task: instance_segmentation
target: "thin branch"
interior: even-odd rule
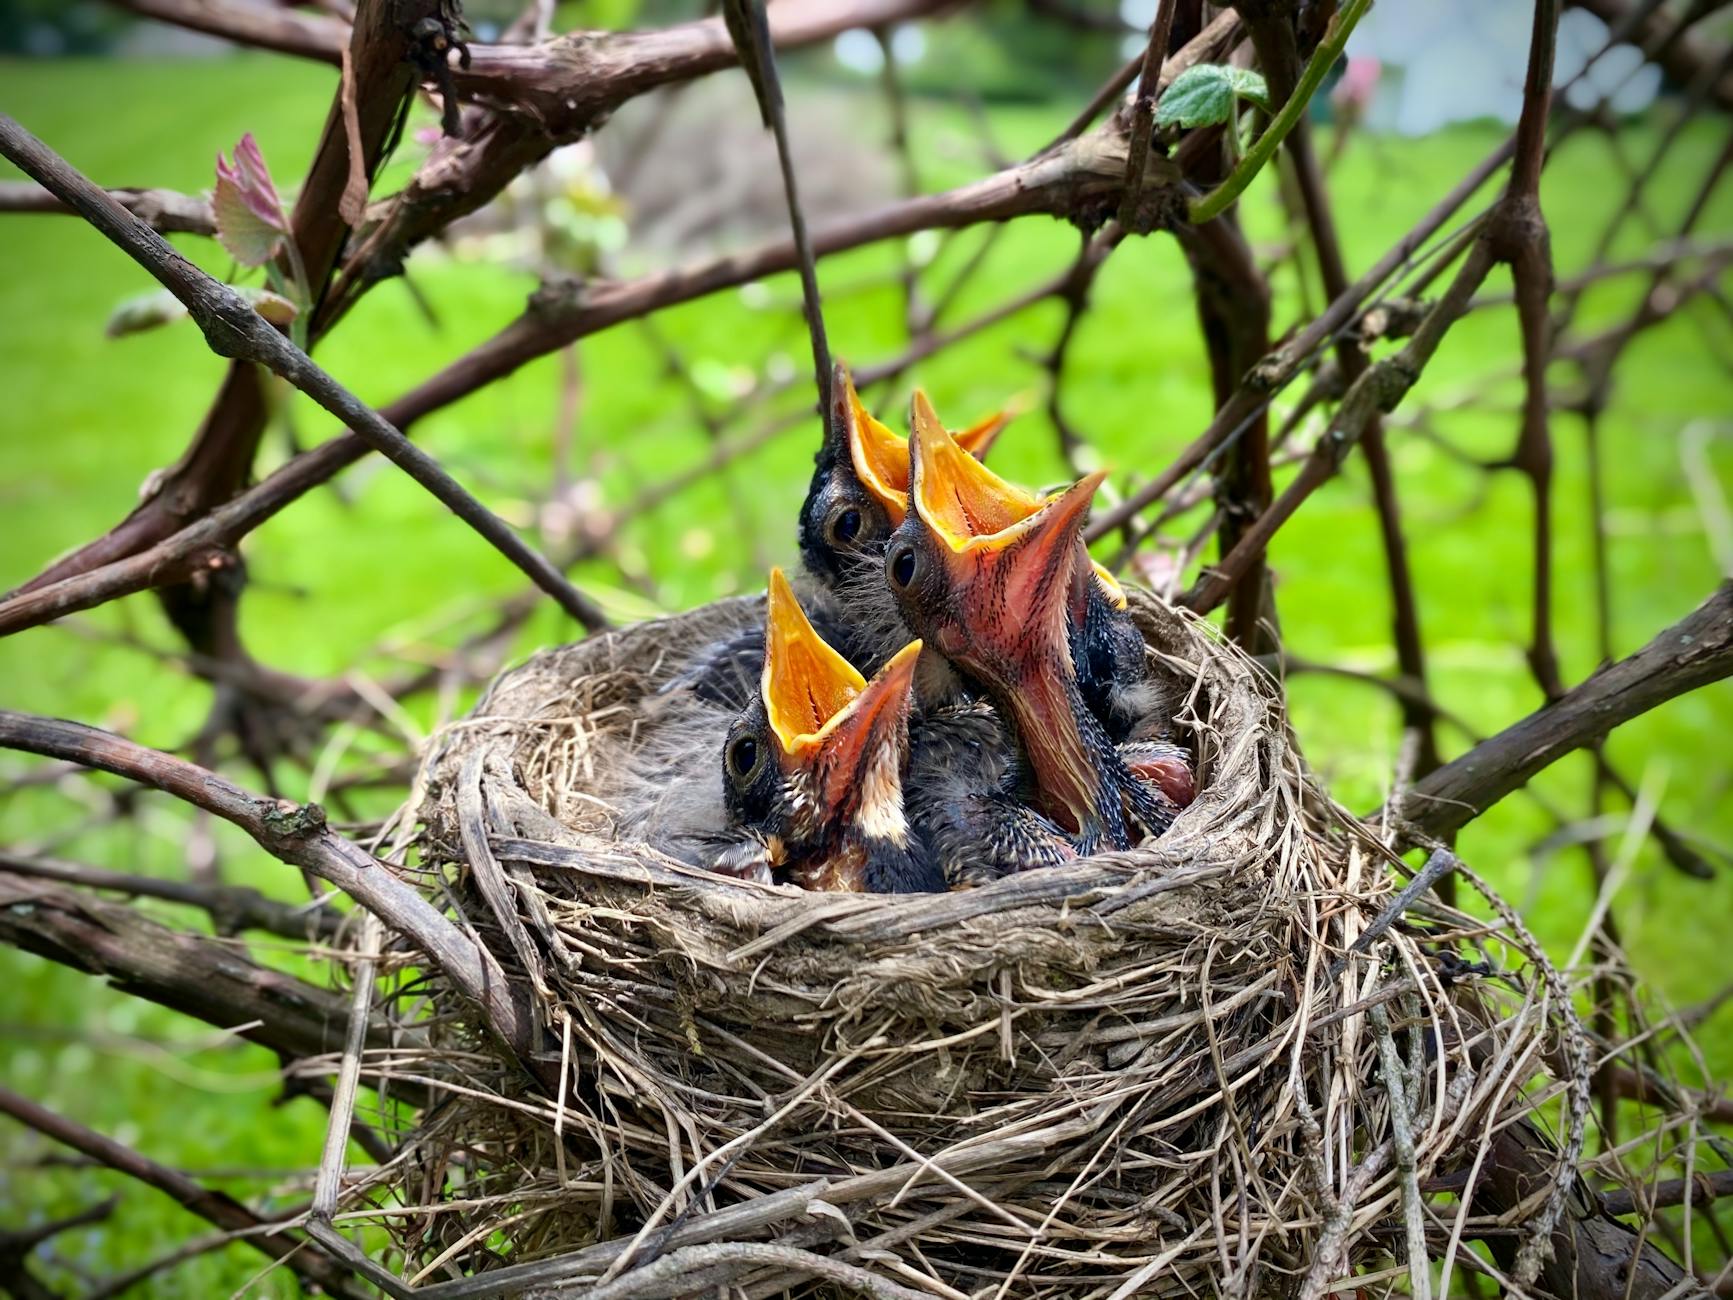
[[[1733,675],[1733,582],[1723,583],[1707,601],[1632,655],[1602,669],[1575,688],[1415,783],[1402,801],[1393,820],[1407,823],[1407,841],[1446,836],[1472,820],[1558,759],[1593,742],[1618,726],[1682,694]]]
[[[1683,1204],[1688,1191],[1694,1201],[1709,1202],[1733,1194],[1733,1170],[1723,1169],[1708,1173],[1700,1173],[1693,1179],[1677,1179],[1662,1181],[1640,1191],[1622,1187],[1603,1194],[1601,1199],[1603,1212],[1615,1218],[1637,1213],[1647,1216],[1657,1209]]]
[[[49,1138],[164,1193],[190,1211],[334,1294],[350,1297],[360,1296],[350,1283],[348,1270],[315,1248],[275,1226],[223,1192],[207,1188],[192,1179],[5,1088],[0,1088],[0,1111]]]
[[[233,944],[158,924],[133,907],[109,901],[51,882],[0,869],[0,942],[108,981],[114,987],[227,1031],[243,1025],[236,1035],[267,1048],[287,1060],[324,1055],[339,1047],[347,1009],[341,996],[292,975],[257,964]],[[384,1023],[374,1026],[369,1045],[382,1048],[392,1043]]]
[[[437,150],[405,188],[376,209],[377,221],[350,249],[331,295],[328,323],[334,323],[374,283],[400,273],[410,250],[454,221],[490,203],[519,173],[541,161],[557,146],[582,139],[627,101],[663,86],[679,83],[734,65],[736,54],[722,19],[715,17],[662,29],[632,32],[573,31],[533,46],[474,45],[470,67],[452,71],[458,91],[475,107],[461,146]],[[793,48],[827,40],[848,29],[899,23],[931,12],[949,0],[809,0],[805,3],[771,5],[768,14],[771,39],[778,48]]]
[[[152,227],[162,233],[188,233],[210,236],[215,234],[215,224],[209,201],[199,196],[158,188],[113,188],[108,191],[114,200]],[[0,212],[34,214],[76,215],[75,210],[35,182],[27,181],[0,181]]]
[[[0,604],[0,635],[103,603],[121,595],[181,581],[202,569],[217,570],[230,564],[229,547],[302,494],[324,483],[369,451],[369,443],[352,431],[294,458],[255,487],[139,551],[118,539],[116,530],[38,575]],[[489,340],[380,411],[386,422],[400,430],[499,379],[527,362],[616,324],[794,267],[796,255],[792,242],[786,241],[629,281],[588,281],[580,293],[549,287],[533,299],[527,312]],[[955,228],[1037,212],[1060,213],[1098,202],[1117,188],[1123,173],[1123,141],[1105,130],[975,183],[834,223],[814,233],[815,252],[821,256],[929,228]],[[1185,68],[1219,56],[1238,34],[1239,24],[1230,11],[1220,17],[1166,62],[1163,85]],[[773,13],[772,34],[794,43],[818,29],[795,25],[779,30]]]
[[[245,299],[186,260],[164,240],[10,118],[0,114],[0,151],[81,213],[108,238],[137,261],[185,304],[217,354],[263,364],[305,393],[418,482],[509,559],[586,628],[607,626],[604,614],[541,555],[525,544],[507,524],[475,499],[426,454],[320,368],[249,306]]]
[[[1138,90],[1130,111],[1131,121],[1123,195],[1118,214],[1119,225],[1125,231],[1140,230],[1137,217],[1153,130],[1154,107],[1174,20],[1176,0],[1159,0],[1151,23],[1138,81]]]
[[[52,1300],[53,1294],[29,1272],[28,1263],[30,1256],[40,1247],[60,1235],[109,1220],[119,1203],[119,1197],[112,1196],[83,1210],[26,1228],[0,1230],[0,1291],[18,1300]]]
[[[815,383],[821,412],[830,410],[831,362],[820,297],[814,255],[800,198],[788,134],[786,108],[764,0],[722,0],[724,15],[735,49],[754,86],[763,120],[774,140],[802,290],[803,310],[812,349]]]
[[[1201,576],[1183,602],[1200,613],[1214,608],[1233,591],[1239,579],[1261,561],[1271,537],[1321,485],[1334,476],[1344,459],[1377,414],[1391,412],[1416,382],[1450,326],[1460,317],[1492,266],[1494,258],[1490,246],[1482,239],[1476,245],[1449,288],[1399,354],[1371,366],[1348,390],[1334,420],[1318,440],[1299,473],[1274,503],[1247,529],[1217,567]]]
[[[1557,0],[1537,0],[1510,184],[1487,224],[1487,237],[1497,259],[1511,268],[1521,331],[1524,398],[1520,434],[1509,464],[1530,480],[1534,566],[1529,664],[1547,699],[1558,697],[1563,691],[1552,627],[1552,450],[1546,370],[1553,351],[1549,302],[1553,286],[1549,230],[1540,204],[1539,183],[1545,160],[1557,21]]]
[[[151,897],[200,909],[210,916],[221,934],[230,935],[252,929],[292,939],[334,939],[345,920],[343,914],[325,903],[292,905],[271,898],[250,887],[188,882],[111,871],[81,864],[31,858],[0,847],[0,867],[13,875],[48,880],[137,897]]]
[[[1210,425],[1157,476],[1113,508],[1096,514],[1085,535],[1090,542],[1117,530],[1187,477],[1307,365],[1314,355],[1357,316],[1364,301],[1411,259],[1510,156],[1516,140],[1510,137],[1460,181],[1391,249],[1301,332],[1262,360],[1228,403],[1220,407]]]
[[[1634,5],[1625,0],[1568,0],[1575,7],[1585,9],[1599,17],[1614,33],[1625,32],[1625,37],[1644,50],[1646,58],[1659,65],[1676,84],[1689,85],[1718,64],[1722,65],[1709,82],[1713,99],[1722,112],[1733,112],[1733,70],[1721,63],[1728,49],[1687,31],[1690,22],[1675,24],[1669,11],[1656,5]],[[1700,5],[1687,12],[1700,17],[1718,7],[1713,5]]]
[[[1200,224],[1220,214],[1232,204],[1273,156],[1285,137],[1305,112],[1313,95],[1342,52],[1352,31],[1371,4],[1371,0],[1348,0],[1347,4],[1333,15],[1324,37],[1315,50],[1296,87],[1279,112],[1223,183],[1208,194],[1192,201],[1188,214],[1191,221]]]
[[[1138,78],[1146,56],[1140,55],[1129,60],[1097,90],[1090,100],[1050,143],[1048,148],[1056,147],[1081,135],[1092,126],[1106,108],[1117,100]],[[1217,20],[1232,19],[1231,12],[1224,12]]]
[[[143,16],[245,45],[336,65],[349,38],[349,25],[338,19],[280,5],[230,3],[226,0],[115,0],[122,7]]]
[[[308,871],[345,892],[398,933],[418,945],[460,992],[480,1007],[494,1031],[513,1050],[523,1054],[534,1040],[530,1016],[489,951],[465,934],[387,866],[326,827],[322,808],[255,796],[213,772],[98,729],[71,722],[0,710],[0,746],[75,762],[157,788],[236,825],[276,858]]]

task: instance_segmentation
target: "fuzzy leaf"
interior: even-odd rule
[[[1159,126],[1176,125],[1188,128],[1225,123],[1230,119],[1235,99],[1244,99],[1268,109],[1268,90],[1264,78],[1256,72],[1225,65],[1200,64],[1186,70],[1178,76],[1163,95],[1156,108],[1155,121]]]
[[[295,302],[269,289],[256,286],[233,286],[236,290],[262,318],[275,325],[288,326],[299,314],[299,307]]]
[[[264,159],[251,133],[246,133],[235,147],[233,163],[218,154],[216,164],[216,184],[213,199],[213,211],[219,242],[241,265],[260,266],[275,256],[290,229]]]
[[[105,328],[105,335],[111,339],[144,332],[187,317],[185,306],[167,290],[160,290],[124,301],[112,311]]]

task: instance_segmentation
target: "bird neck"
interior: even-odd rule
[[[1007,692],[999,692],[994,701],[1011,723],[1035,784],[1035,807],[1074,834],[1085,834],[1116,820],[1109,815],[1101,757],[1108,743],[1084,703],[1072,673],[1039,670]]]

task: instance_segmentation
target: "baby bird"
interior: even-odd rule
[[[725,801],[731,821],[771,875],[809,889],[857,892],[941,892],[946,881],[910,828],[903,807],[904,775],[908,762],[911,690],[921,642],[905,644],[869,681],[813,629],[782,570],[771,570],[760,694],[729,729],[722,750]],[[741,848],[718,856],[719,867],[746,874]]]
[[[962,698],[924,711],[911,727],[911,759],[905,803],[913,828],[951,888],[973,887],[1019,871],[1060,865],[1078,855],[1061,826],[1017,798],[1018,749],[1003,720],[986,700]]]
[[[799,519],[798,536],[804,568],[846,614],[849,630],[842,650],[862,668],[874,668],[909,636],[897,605],[884,585],[883,554],[892,531],[903,522],[909,511],[910,454],[908,442],[872,415],[861,401],[846,366],[839,362],[834,368],[831,415]],[[983,458],[1011,417],[1000,411],[950,436],[964,454]]]
[[[910,465],[907,442],[865,410],[845,364],[834,367],[831,407],[812,479],[799,516],[798,538],[805,572],[796,578],[802,602],[826,640],[862,671],[873,672],[911,637],[883,578],[883,551],[891,531],[907,514]],[[750,702],[764,654],[763,627],[755,626],[701,648],[663,691],[685,691],[733,712]],[[1000,411],[951,436],[972,455],[983,456],[1012,417]],[[945,698],[955,693],[956,683],[941,662],[929,655],[920,670],[923,699]]]
[[[1165,831],[1177,809],[1159,784],[1139,780],[1084,696],[1090,636],[1103,625],[1087,617],[1093,602],[1107,595],[1081,541],[1081,525],[1104,474],[1097,472],[1027,513],[1025,495],[949,448],[942,430],[917,401],[913,453],[912,510],[887,548],[886,575],[910,627],[982,689],[1012,728],[1022,761],[1014,792],[1072,836],[1078,853],[1129,848],[1137,821],[1150,833]],[[1098,675],[1092,683],[1098,700],[1115,704],[1114,682]],[[1121,653],[1116,645],[1104,663]]]
[[[1072,655],[1082,696],[1112,740],[1119,743],[1135,735],[1156,707],[1157,693],[1148,668],[1144,642],[1128,614],[1125,593],[1109,570],[1092,560],[1079,535],[1073,547],[1078,564],[1092,573],[1095,580],[1076,584],[1068,612]],[[994,474],[948,436],[923,393],[916,392],[913,405],[913,433],[910,440],[928,471],[926,504],[930,513],[955,535],[993,533],[1029,519],[1042,508],[1042,500]]]

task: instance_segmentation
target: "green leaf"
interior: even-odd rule
[[[1267,84],[1263,75],[1257,71],[1235,67],[1231,67],[1227,69],[1231,76],[1235,94],[1241,99],[1248,101],[1267,112],[1271,109]]]
[[[1267,83],[1257,72],[1226,65],[1200,64],[1187,69],[1178,76],[1163,95],[1156,108],[1155,123],[1160,126],[1173,125],[1189,128],[1225,123],[1230,119],[1235,99],[1243,99],[1269,109]]]
[[[182,303],[166,290],[160,290],[121,302],[112,312],[105,327],[106,337],[113,339],[144,332],[186,317],[188,313]]]

